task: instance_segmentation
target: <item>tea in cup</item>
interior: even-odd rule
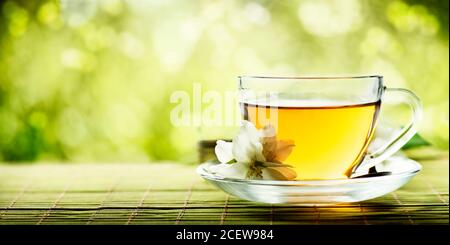
[[[421,107],[419,99],[411,91],[404,89],[391,89],[384,87],[382,76],[328,77],[273,77],[239,76],[240,102],[243,118],[251,122],[259,129],[269,125],[275,128],[276,138],[283,140],[289,140],[293,142],[294,146],[291,153],[283,163],[291,165],[296,172],[298,180],[321,180],[349,178],[359,166],[367,168],[374,166],[398,151],[416,132],[415,125],[420,117]],[[396,137],[379,150],[371,153],[366,152],[375,132],[379,113],[382,106],[383,96],[387,93],[401,93],[406,95],[404,102],[410,105],[413,113],[413,119]]]

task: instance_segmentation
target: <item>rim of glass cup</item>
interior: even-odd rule
[[[266,82],[272,82],[271,79],[275,80],[274,83],[279,82],[277,81],[283,82],[283,80],[293,82],[307,82],[309,81],[314,83],[314,80],[321,81],[329,81],[336,80],[337,85],[340,82],[337,80],[344,80],[351,81],[352,79],[364,81],[370,81],[375,82],[378,86],[376,100],[370,101],[371,102],[381,101],[384,93],[387,88],[384,84],[384,77],[381,75],[371,74],[373,75],[341,75],[317,76],[313,75],[309,76],[276,76],[254,75],[242,75],[238,76],[238,87],[239,91],[250,90],[247,83],[251,83],[253,79],[254,80],[266,80]],[[365,104],[364,102],[359,104]]]
[[[383,79],[383,76],[379,75],[359,75],[351,76],[353,75],[335,76],[272,76],[252,75],[241,75],[237,77],[240,79],[269,79],[284,79],[289,80],[287,79],[299,80],[306,79],[311,80],[318,79],[316,80],[329,79],[355,79],[374,78]]]
[[[264,79],[268,80],[289,81],[293,81],[298,80],[298,82],[305,81],[317,80],[318,81],[323,80],[321,81],[328,80],[336,80],[338,83],[338,80],[349,80],[353,79],[358,80],[358,79],[362,80],[367,79],[375,79],[378,85],[378,89],[377,100],[381,100],[383,93],[386,88],[384,84],[384,77],[381,75],[372,74],[370,75],[328,75],[322,76],[318,75],[304,76],[277,76],[255,75],[242,75],[238,76],[238,84],[239,90],[247,89],[245,85],[252,80]]]

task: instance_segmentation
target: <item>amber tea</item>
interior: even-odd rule
[[[292,165],[297,173],[297,179],[331,179],[348,178],[345,171],[362,161],[373,133],[377,116],[380,106],[380,101],[369,103],[348,105],[344,103],[320,101],[288,101],[289,103],[278,103],[270,107],[253,103],[242,103],[244,119],[249,120],[258,128],[262,128],[269,122],[275,126],[277,138],[293,140],[295,145],[292,152],[284,163]]]

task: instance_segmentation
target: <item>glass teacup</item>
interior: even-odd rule
[[[416,125],[421,116],[422,109],[419,98],[409,90],[398,88],[386,88],[383,84],[383,76],[325,77],[276,77],[243,76],[239,78],[239,97],[243,118],[251,122],[259,129],[269,125],[275,128],[275,136],[279,139],[292,141],[295,146],[283,163],[293,166],[299,180],[349,178],[356,169],[361,167],[370,168],[381,162],[399,150],[416,132]],[[382,103],[383,96],[388,93],[395,93],[403,96],[402,100],[410,106],[412,113],[412,120],[387,143],[375,151],[368,153],[367,149],[373,137]]]

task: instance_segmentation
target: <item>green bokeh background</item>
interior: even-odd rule
[[[423,100],[425,116],[419,132],[422,137],[436,147],[448,149],[449,94],[448,17],[448,1],[369,1],[365,0],[317,1],[312,0],[290,1],[248,1],[218,0],[208,1],[160,0],[98,0],[24,1],[1,1],[0,9],[0,162],[39,161],[63,161],[134,162],[162,160],[196,161],[196,141],[219,129],[200,129],[196,127],[175,127],[170,123],[169,114],[174,105],[169,102],[170,95],[177,90],[192,91],[192,83],[201,83],[203,90],[236,90],[236,76],[243,74],[285,75],[334,74],[379,74],[384,76],[388,87],[404,87],[412,90]]]

